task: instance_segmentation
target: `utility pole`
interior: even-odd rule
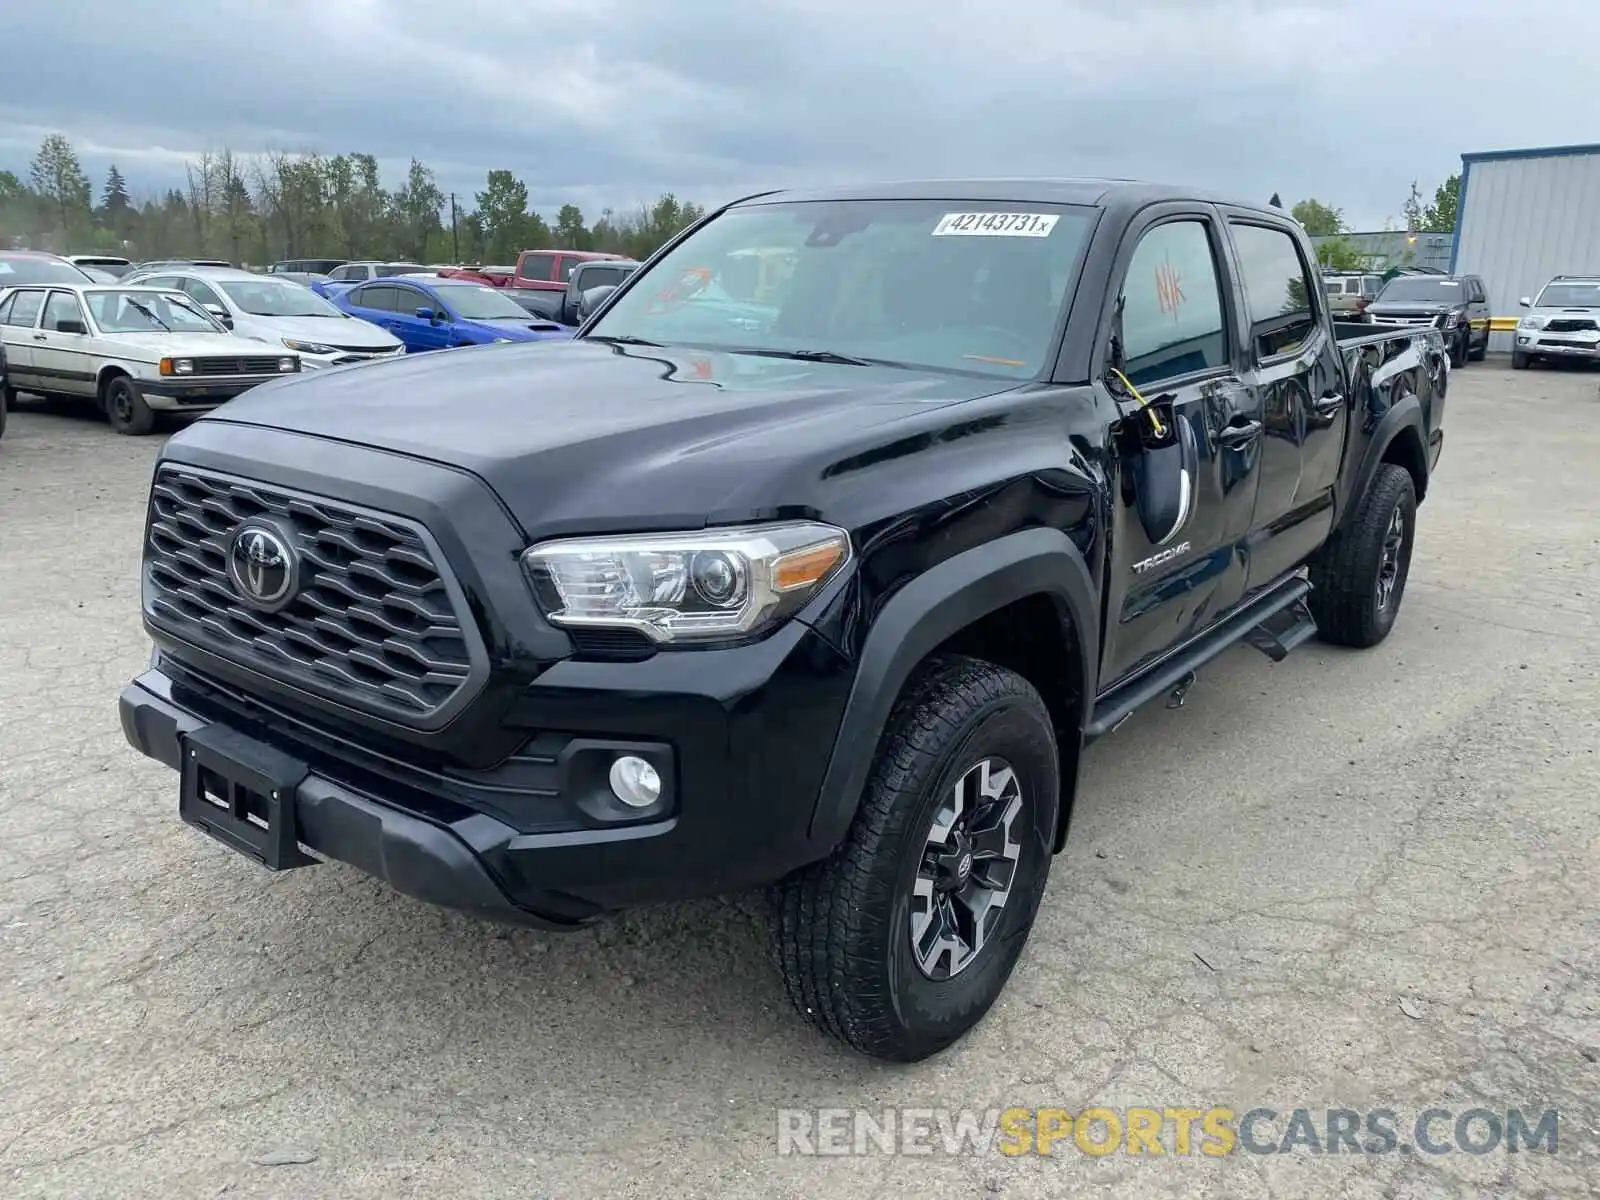
[[[450,197],[452,240],[452,264],[460,265],[457,217],[457,207],[455,193],[451,192]]]

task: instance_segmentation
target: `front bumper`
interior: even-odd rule
[[[661,653],[644,662],[560,662],[543,673],[502,720],[526,732],[532,752],[513,757],[497,774],[426,769],[324,729],[312,727],[193,675],[180,663],[162,658],[124,689],[119,704],[124,735],[139,752],[181,771],[187,740],[208,728],[295,759],[307,768],[287,800],[297,843],[317,856],[347,863],[416,898],[493,921],[565,929],[628,906],[737,892],[771,883],[828,852],[809,835],[827,757],[816,749],[832,745],[851,679],[846,662],[825,639],[796,621],[758,644],[714,652]],[[660,808],[635,816],[622,810],[608,791],[605,768],[618,753],[638,753],[661,765],[666,785]]]
[[[1600,340],[1586,338],[1576,334],[1523,329],[1519,327],[1514,334],[1515,351],[1519,353],[1585,361],[1600,360]]]
[[[270,375],[231,377],[217,377],[197,376],[139,381],[139,389],[151,409],[158,411],[199,410],[217,406],[261,384],[289,376],[293,373],[284,372]]]

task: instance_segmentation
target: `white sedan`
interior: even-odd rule
[[[195,413],[208,410],[265,381],[301,371],[300,356],[285,349],[274,349],[230,333],[185,294],[134,285],[19,285],[0,298],[0,332],[8,367],[5,401],[11,401],[16,391],[93,400],[118,433],[137,435],[151,432],[158,412]]]

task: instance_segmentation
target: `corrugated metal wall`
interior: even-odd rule
[[[1514,318],[1521,314],[1518,297],[1532,295],[1555,274],[1600,273],[1600,151],[1546,155],[1464,156],[1464,181],[1454,268],[1457,272],[1479,274],[1484,279],[1494,317]],[[1510,351],[1514,333],[1499,330],[1492,335],[1491,349]]]

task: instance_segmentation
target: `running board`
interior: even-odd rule
[[[1184,683],[1195,671],[1233,645],[1248,640],[1277,661],[1317,631],[1303,600],[1312,589],[1308,580],[1292,576],[1267,589],[1220,622],[1184,644],[1147,671],[1120,684],[1098,699],[1083,738],[1088,743],[1112,731],[1138,708]],[[1262,629],[1260,641],[1252,636]]]

